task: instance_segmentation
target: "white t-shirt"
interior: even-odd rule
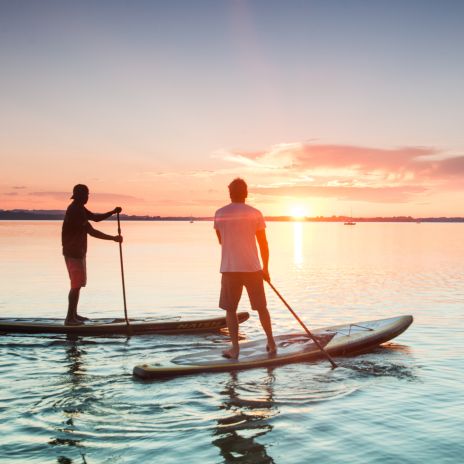
[[[257,250],[255,234],[266,227],[262,213],[258,210],[244,203],[231,203],[216,211],[215,215],[214,228],[220,232],[222,248],[222,255],[220,272],[255,272],[262,269]]]

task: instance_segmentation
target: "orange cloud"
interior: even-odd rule
[[[349,200],[373,202],[402,203],[409,201],[413,196],[428,191],[423,187],[413,186],[391,187],[342,187],[306,186],[289,186],[287,187],[253,188],[251,192],[262,195],[298,197],[322,197],[335,198],[339,200]]]
[[[346,168],[355,169],[361,172],[368,172],[374,170],[381,170],[390,171],[410,169],[414,171],[421,171],[441,163],[438,159],[427,159],[442,154],[435,148],[425,147],[407,147],[392,149],[387,149],[342,145],[307,144],[302,143],[278,144],[269,150],[260,152],[229,152],[224,154],[223,159],[239,163],[245,164],[245,160],[252,160],[254,166],[269,167],[288,169],[333,169]]]
[[[379,202],[406,202],[416,195],[439,189],[444,190],[462,189],[459,182],[464,175],[464,156],[446,156],[444,152],[432,147],[404,147],[389,149],[345,145],[300,143],[287,143],[274,146],[265,151],[255,152],[238,151],[234,152],[218,152],[215,156],[221,156],[223,160],[239,164],[248,173],[260,174],[259,181],[251,190],[262,195],[313,196]]]
[[[459,157],[448,158],[443,160],[437,165],[436,172],[437,175],[453,177],[459,177],[464,176],[464,156],[457,156]]]
[[[464,175],[464,156],[446,157],[442,151],[431,147],[407,147],[388,149],[343,145],[329,145],[315,144],[290,143],[277,145],[266,151],[256,152],[246,152],[242,151],[230,152],[217,152],[215,156],[234,163],[267,169],[297,170],[314,169],[351,169],[361,173],[368,173],[374,171],[399,172],[408,170],[418,174],[450,174],[454,175],[458,172]]]

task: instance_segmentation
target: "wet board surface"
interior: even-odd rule
[[[127,335],[129,330],[131,335],[155,333],[172,334],[192,333],[218,330],[226,327],[225,317],[191,319],[191,320],[173,317],[168,319],[145,318],[141,319],[129,319],[130,327],[129,329],[124,319],[105,318],[91,319],[82,325],[72,326],[66,326],[63,319],[45,318],[0,318],[0,333],[6,333],[71,334],[80,336],[109,335]],[[239,323],[246,321],[249,317],[249,312],[238,312]]]
[[[240,356],[238,360],[224,358],[222,354],[223,348],[215,348],[174,358],[165,364],[142,364],[134,367],[133,374],[141,379],[151,379],[199,373],[229,371],[234,370],[277,366],[283,364],[319,359],[324,356],[311,338],[304,333],[295,333],[276,336],[277,354],[270,354],[266,352],[266,339],[240,344]],[[351,355],[369,350],[396,337],[407,329],[414,319],[408,315],[391,318],[371,321],[365,321],[322,328],[312,331],[326,351],[333,356]]]

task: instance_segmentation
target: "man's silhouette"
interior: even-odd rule
[[[89,220],[99,222],[122,210],[119,206],[109,212],[101,214],[95,214],[91,212],[84,206],[87,202],[89,197],[89,190],[87,186],[82,184],[78,184],[73,188],[72,203],[68,206],[63,223],[62,230],[62,240],[63,252],[71,283],[71,287],[68,298],[68,310],[64,325],[79,325],[88,319],[77,314],[77,308],[79,299],[80,289],[86,285],[86,263],[87,241],[87,234],[100,239],[107,240],[112,240],[116,242],[122,242],[122,236],[118,235],[114,236],[108,235],[95,229],[90,225]]]

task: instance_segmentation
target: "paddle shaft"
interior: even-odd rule
[[[316,338],[312,334],[303,322],[289,305],[286,301],[278,291],[272,284],[271,282],[267,281],[267,282],[288,309],[303,328],[308,335],[315,343],[320,350],[326,357],[330,362],[333,368],[337,368],[337,365],[333,359],[322,346]]]
[[[130,330],[130,326],[128,318],[127,310],[126,297],[125,287],[124,268],[123,261],[122,248],[122,244],[120,241],[119,243],[120,261],[121,271],[122,283],[123,295],[124,309],[125,319],[129,332]],[[120,217],[119,212],[117,213],[118,231],[118,235],[121,236]]]

